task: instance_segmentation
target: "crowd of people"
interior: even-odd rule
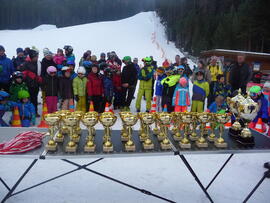
[[[157,111],[161,112],[166,105],[168,112],[178,111],[185,112],[190,109],[194,112],[201,112],[206,111],[218,113],[227,111],[226,98],[232,96],[236,90],[241,89],[245,94],[247,83],[251,80],[252,70],[245,62],[245,55],[238,55],[235,63],[226,60],[222,65],[215,55],[208,62],[201,60],[191,70],[187,58],[176,55],[174,64],[167,59],[159,66],[152,56],[148,56],[142,59],[143,65],[139,65],[139,59],[126,56],[120,59],[115,52],[101,53],[99,59],[88,50],[83,55],[80,62],[76,65],[72,46],[66,45],[63,49],[59,48],[55,55],[47,48],[43,49],[43,60],[39,62],[39,52],[35,47],[22,49],[16,48],[17,56],[10,59],[6,56],[4,47],[0,45],[0,126],[9,126],[11,120],[4,122],[3,117],[6,111],[10,111],[16,106],[18,107],[23,126],[27,127],[35,124],[35,119],[40,116],[38,112],[38,95],[41,89],[43,102],[47,104],[49,114],[61,109],[67,110],[76,103],[76,110],[88,112],[89,103],[93,102],[94,110],[100,113],[104,111],[105,104],[109,103],[115,110],[130,111],[131,100],[136,99],[135,107],[137,112],[141,111],[141,100],[146,99],[146,111],[150,112],[152,99],[156,96]],[[261,109],[261,116],[264,122],[268,122],[268,93],[263,94],[261,89],[256,86],[250,89],[252,98],[260,103]],[[270,89],[268,82],[264,87],[267,93]],[[190,81],[194,85],[190,93]],[[138,94],[134,95],[138,82]],[[204,108],[207,102],[207,109]]]

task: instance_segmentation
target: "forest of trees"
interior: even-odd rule
[[[33,28],[41,24],[53,24],[59,27],[102,21],[108,21],[121,19],[129,17],[143,11],[154,10],[154,4],[155,0],[146,0],[148,1],[140,0],[135,1],[133,0],[0,0],[0,30],[7,29],[26,29]]]
[[[270,11],[269,13],[270,4],[270,0],[165,0],[156,0],[156,9],[160,17],[167,30],[168,39],[176,42],[177,47],[185,50],[194,55],[198,55],[201,51],[215,48],[232,49],[263,52],[270,52]]]

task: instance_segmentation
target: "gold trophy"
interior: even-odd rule
[[[164,136],[164,137],[160,144],[161,144],[161,149],[166,150],[171,149],[171,144],[168,138],[168,127],[166,126],[170,125],[171,121],[172,121],[173,115],[169,113],[165,112],[162,112],[157,114],[157,117],[161,125],[161,131],[164,131],[162,132]]]
[[[53,138],[54,138],[55,132],[55,127],[57,126],[60,119],[56,114],[46,114],[44,117],[46,123],[50,126],[49,131],[50,135],[50,138],[46,146],[46,149],[49,151],[56,151],[57,147],[57,143],[55,142]]]
[[[83,118],[84,112],[82,111],[74,111],[76,112],[72,112],[71,114],[77,116],[78,120],[77,125],[75,129],[75,132],[78,136],[76,140],[73,141],[78,142],[80,138],[81,132],[80,123],[82,116]]]
[[[125,125],[127,128],[128,136],[128,140],[125,144],[125,150],[128,151],[135,151],[135,145],[132,139],[132,126],[133,126],[137,123],[138,117],[136,115],[130,114],[125,114],[127,115],[123,115],[122,120]]]
[[[65,126],[64,125],[63,119],[64,119],[66,115],[70,114],[71,113],[67,110],[60,110],[62,111],[58,111],[54,113],[57,114],[60,119],[58,123],[58,132],[55,139],[56,142],[63,143],[64,139],[64,135],[62,134],[67,134],[68,132],[68,128]]]
[[[202,113],[198,113],[197,116],[198,114],[198,119],[200,123],[200,136],[198,140],[196,142],[196,146],[202,148],[207,148],[208,146],[208,144],[205,138],[204,137],[205,130],[206,124],[207,123],[208,123],[211,118],[210,114],[208,112],[204,112]]]
[[[127,115],[132,115],[132,113],[130,112],[125,111],[127,112],[119,112],[119,114],[123,124],[123,128],[121,130],[121,140],[125,142],[129,140],[128,131],[127,127],[124,122],[123,119],[124,116]]]
[[[210,142],[214,142],[216,138],[216,136],[214,132],[215,130],[216,122],[216,118],[217,118],[215,114],[213,113],[209,113],[210,117],[210,121],[211,133],[207,136],[207,140]]]
[[[78,121],[79,120],[77,116],[73,115],[67,115],[64,119],[65,126],[66,125],[69,129],[69,135],[70,139],[65,149],[66,152],[76,152],[77,148],[77,145],[75,141],[73,140],[78,138],[78,134],[74,132],[74,128],[76,128]]]
[[[180,141],[181,139],[180,127],[182,123],[181,120],[181,112],[175,112],[173,113],[173,117],[172,119],[174,123],[174,127],[172,129],[173,137],[175,141]]]
[[[103,151],[106,152],[112,152],[113,150],[113,144],[112,144],[110,136],[111,136],[111,132],[110,127],[114,125],[117,119],[117,118],[113,113],[109,112],[105,112],[100,115],[99,120],[102,124],[104,128],[105,132],[104,136]]]
[[[188,136],[190,125],[191,124],[193,120],[192,113],[188,112],[183,112],[185,113],[181,113],[181,119],[184,125],[184,137],[180,140],[179,144],[181,148],[185,149],[189,149],[191,148],[191,144],[188,138]]]
[[[143,143],[143,148],[146,150],[154,149],[154,145],[151,139],[150,140],[149,131],[150,125],[152,125],[155,121],[154,115],[150,113],[142,113],[141,116],[142,122],[145,127],[145,132],[146,138]]]
[[[198,117],[196,112],[190,112],[192,117],[192,124],[191,122],[192,126],[192,132],[189,137],[191,141],[195,141],[198,140],[198,137],[196,132]]]
[[[138,116],[140,120],[140,125],[139,134],[139,138],[141,142],[145,141],[147,138],[146,130],[147,126],[144,124],[143,119],[143,115],[146,113],[141,112],[137,114],[139,115]],[[153,117],[154,119],[154,116]]]
[[[215,114],[216,119],[219,124],[219,138],[216,138],[214,143],[216,147],[221,148],[227,148],[227,144],[223,138],[222,137],[224,133],[224,126],[230,119],[231,118],[229,114],[227,113],[223,114]]]
[[[98,113],[94,111],[93,112],[89,112],[84,115],[82,119],[82,123],[88,128],[88,135],[86,141],[87,139],[86,145],[84,147],[84,151],[87,152],[94,152],[96,147],[94,140],[95,131],[94,126],[97,124],[98,120]]]
[[[158,113],[156,112],[152,112],[153,115],[154,113],[155,121],[155,127],[152,129],[154,130],[152,130],[154,135],[158,135],[160,132],[160,130],[158,128],[158,118],[157,117]]]

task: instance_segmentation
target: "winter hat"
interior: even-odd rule
[[[5,49],[1,44],[0,47],[0,51],[5,51]]]
[[[86,73],[86,72],[85,68],[82,66],[80,66],[77,71],[78,75],[79,73],[84,74]]]
[[[57,71],[56,67],[52,66],[50,66],[47,68],[47,72],[48,74],[52,73],[56,73]]]
[[[22,48],[17,48],[16,51],[17,54],[22,53],[24,52]]]
[[[265,82],[264,86],[262,87],[265,88],[270,88],[270,82]]]
[[[106,57],[106,54],[105,53],[101,53],[100,56],[101,57]]]
[[[130,63],[131,61],[131,57],[130,56],[126,56],[121,60],[124,62]]]
[[[92,55],[91,57],[91,61],[96,61],[97,59],[96,55]]]
[[[249,90],[250,93],[254,93],[257,94],[261,92],[261,87],[259,86],[252,86]]]
[[[25,90],[20,90],[18,93],[18,98],[20,99],[29,98],[30,96],[29,92]]]
[[[16,71],[12,74],[12,78],[16,79],[17,78],[23,78],[23,73],[20,71]]]
[[[48,56],[52,56],[53,54],[52,53],[48,48],[44,48],[43,51],[44,57]]]
[[[71,72],[71,70],[68,66],[64,66],[61,70],[63,74],[66,72]]]
[[[181,77],[179,80],[179,84],[183,87],[186,87],[187,85],[187,79],[185,77]]]
[[[40,54],[35,50],[31,49],[30,49],[28,53],[30,58],[32,59]]]
[[[75,66],[75,62],[73,60],[69,60],[68,62],[67,60],[67,65],[71,65]]]
[[[176,68],[178,69],[183,69],[184,71],[185,67],[182,65],[181,65]]]
[[[83,65],[85,68],[90,68],[92,64],[93,63],[89,61],[85,61],[84,60]]]
[[[162,64],[162,65],[164,68],[168,68],[170,65],[170,64],[166,58],[165,60]]]

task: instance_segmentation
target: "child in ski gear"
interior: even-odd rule
[[[136,106],[137,112],[139,112],[141,108],[141,100],[143,95],[145,95],[146,99],[146,111],[149,112],[151,108],[152,87],[153,73],[153,66],[151,65],[152,59],[149,57],[143,58],[144,66],[140,71],[138,78],[140,80],[139,89],[136,102]]]
[[[13,80],[9,90],[10,96],[10,100],[16,102],[18,101],[18,93],[20,90],[24,90],[28,91],[28,89],[26,85],[23,81],[23,73],[19,71],[15,71],[12,76],[12,78]]]
[[[225,76],[221,74],[217,76],[217,81],[214,85],[212,90],[210,90],[210,94],[211,94],[213,98],[215,98],[219,95],[222,95],[226,100],[226,98],[231,96],[231,86],[229,84],[225,84]]]
[[[175,112],[187,112],[188,105],[189,107],[190,105],[190,99],[189,92],[188,81],[185,77],[181,77],[179,80],[179,82],[176,87],[174,91],[173,99],[172,102],[172,106],[175,106]]]
[[[22,127],[30,127],[31,125],[34,126],[35,124],[36,115],[34,105],[30,102],[29,97],[30,97],[29,92],[25,90],[20,90],[18,94],[18,97],[20,101],[18,104],[19,111]]]
[[[163,84],[162,86],[161,81],[167,76],[164,73],[164,68],[162,67],[158,67],[160,68],[157,68],[156,72],[157,76],[155,89],[156,103],[157,108],[156,111],[158,112],[162,112],[162,106],[161,101],[162,103],[162,98]]]
[[[113,76],[113,80],[114,96],[114,109],[118,109],[122,108],[123,104],[123,91],[121,79],[121,71],[118,70]]]
[[[72,80],[70,79],[71,75],[71,71],[73,71],[68,67],[66,66],[62,68],[62,75],[59,80],[59,93],[62,100],[62,109],[65,110],[69,110],[70,105],[73,103],[73,93]]]
[[[105,102],[108,102],[110,104],[112,103],[113,93],[113,82],[112,78],[113,74],[112,70],[110,68],[106,68],[104,71],[104,75],[103,80],[104,90]]]
[[[204,111],[204,104],[205,100],[209,94],[209,84],[204,79],[204,72],[201,70],[197,70],[199,71],[195,73],[196,78],[193,84],[193,91],[192,102],[192,106],[191,111],[194,112],[198,112],[200,113]]]
[[[70,73],[71,73],[70,79],[73,80],[76,76],[77,78],[77,75],[74,70],[75,70],[75,62],[73,61],[67,61],[67,65],[71,71]]]
[[[52,66],[49,66],[47,69],[47,75],[44,77],[43,82],[42,89],[44,90],[46,97],[45,96],[45,101],[47,105],[48,111],[48,113],[52,113],[57,111],[58,95],[59,84],[59,80],[57,76],[57,71],[56,67]]]
[[[193,72],[191,80],[192,84],[193,83],[196,77],[195,73],[199,71],[197,70],[202,70],[204,73],[205,80],[210,84],[211,82],[211,74],[208,68],[205,67],[204,62],[200,60],[197,65],[198,66],[194,66]]]
[[[108,62],[106,62],[111,69],[115,71],[117,70],[121,70],[121,66],[116,60],[117,58],[115,54],[111,53],[110,56],[110,58],[106,61]]]
[[[8,102],[9,95],[8,93],[4,91],[0,91],[0,126],[3,127],[7,127],[9,126],[3,119],[4,114],[8,111],[11,111],[13,107],[17,105],[15,102],[9,101]]]
[[[57,51],[58,52],[54,55],[53,60],[56,65],[58,72],[58,76],[60,72],[62,67],[63,67],[64,62],[65,64],[66,59],[65,57],[62,49],[58,48]]]
[[[88,99],[90,104],[90,101],[93,101],[94,105],[94,110],[100,113],[103,112],[104,108],[102,107],[104,106],[103,101],[104,92],[103,81],[102,77],[99,73],[99,69],[98,65],[93,64],[91,71],[88,76],[87,89]]]
[[[15,70],[20,71],[23,66],[25,62],[26,56],[25,57],[24,52],[22,48],[18,48],[16,49],[17,57],[12,59]]]
[[[86,92],[87,78],[85,77],[86,71],[84,67],[80,66],[77,71],[77,74],[78,76],[74,78],[73,83],[73,90],[75,101],[77,102],[76,109],[77,111],[81,111],[86,112]]]
[[[69,45],[65,45],[63,49],[65,50],[65,54],[66,62],[70,61],[74,62],[75,65],[75,57],[73,53],[73,47]],[[66,65],[68,64],[63,64]]]
[[[209,107],[207,111],[207,112],[216,113],[222,112],[225,111],[226,113],[227,107],[225,100],[224,102],[224,97],[222,95],[218,95],[215,99],[215,100]]]

